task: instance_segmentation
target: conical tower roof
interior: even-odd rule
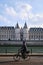
[[[15,27],[16,28],[20,28],[18,22],[17,23]]]
[[[23,28],[27,28],[27,26],[26,21]]]

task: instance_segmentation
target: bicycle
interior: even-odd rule
[[[30,57],[29,53],[31,52],[29,52],[25,53],[21,54],[23,53],[16,53],[13,57],[14,61],[26,60],[29,60],[30,58]]]

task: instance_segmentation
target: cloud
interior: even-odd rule
[[[43,21],[43,14],[38,13],[40,14],[36,13],[36,14],[30,12],[29,17],[30,20],[34,22],[36,22],[41,21],[39,22]]]
[[[27,12],[30,10],[31,10],[32,6],[30,4],[26,3],[17,3],[16,6],[19,11],[24,10]]]
[[[43,27],[43,14],[38,13],[34,14],[35,13],[32,13],[28,16],[30,16],[29,26],[32,27]]]
[[[11,17],[17,19],[15,18],[19,19],[17,18],[24,20],[28,20],[29,14],[31,12],[32,6],[29,4],[21,2],[19,2],[13,7],[14,6],[9,6],[6,4],[4,4],[4,8],[5,10],[4,14],[9,16],[10,14]]]
[[[32,22],[37,22],[41,20],[43,20],[43,14],[38,13],[40,14],[36,13],[35,15],[32,11],[32,7],[33,8],[30,4],[21,2],[17,2],[15,6],[15,8],[7,5],[6,3],[5,6],[5,11],[6,15],[8,15],[9,17],[9,15],[13,17],[13,18],[19,20],[17,19],[25,20],[26,20],[26,21],[30,19]]]
[[[13,23],[17,22],[17,21],[22,21],[22,23],[25,21],[28,23],[29,26],[38,26],[38,25],[41,26],[41,24],[43,24],[43,13],[41,14],[37,12],[37,13],[35,13],[32,10],[33,9],[33,6],[30,5],[30,4],[27,3],[23,3],[23,2],[17,2],[17,3],[16,2],[14,6],[11,5],[11,6],[9,6],[6,4],[4,5],[4,8],[5,10],[4,10],[5,11],[4,14],[6,17],[3,17],[4,16],[0,17],[0,20],[6,21],[5,22],[8,21],[9,22],[9,20],[8,19],[10,19],[11,21],[13,21]],[[12,24],[12,22],[10,22]],[[8,17],[6,18],[6,17]],[[7,19],[7,18],[9,18]],[[14,21],[16,21],[14,22]],[[32,24],[30,25],[30,24]],[[22,25],[22,24],[21,25]],[[43,26],[43,25],[42,25]]]
[[[33,7],[29,4],[25,3],[17,3],[16,6],[17,13],[20,19],[25,20],[25,19],[28,20],[28,17],[30,12],[32,8]]]
[[[20,3],[22,2],[18,3],[14,6],[16,7],[14,10],[14,7],[11,7],[6,4],[5,5],[5,12],[6,14],[11,16],[14,17],[24,20],[26,19],[27,21],[28,17],[28,14],[32,8],[32,6],[26,3]]]
[[[32,8],[32,6],[31,5],[26,3],[20,3],[22,2],[18,3],[15,5],[16,8],[9,6],[6,4],[5,5],[5,11],[6,15],[8,15],[12,16],[12,17],[17,19],[28,20],[28,17],[30,12]]]
[[[43,14],[36,14],[35,16],[37,20],[37,21],[42,22],[43,20]]]
[[[13,7],[6,7],[5,10],[6,14],[7,14],[14,17],[16,16],[16,12]]]
[[[1,15],[0,16],[0,21],[2,21],[9,24],[10,22],[7,18]]]
[[[17,11],[18,15],[17,17],[21,18],[20,19],[28,21],[31,20],[31,23],[32,21],[34,25],[34,22],[39,23],[40,20],[40,24],[43,20],[43,14],[37,13],[34,14],[32,11],[32,7],[33,8],[30,4],[26,3],[19,2],[21,3],[17,3],[16,6],[18,13]]]

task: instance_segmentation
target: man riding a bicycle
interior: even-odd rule
[[[23,59],[24,58],[25,60],[25,55],[29,53],[29,50],[27,50],[27,46],[25,41],[23,41],[23,43],[22,47],[18,50],[18,54],[21,53]]]

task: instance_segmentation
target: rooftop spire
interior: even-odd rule
[[[18,21],[15,28],[19,28],[19,26]]]
[[[23,28],[27,28],[27,26],[26,21]]]

